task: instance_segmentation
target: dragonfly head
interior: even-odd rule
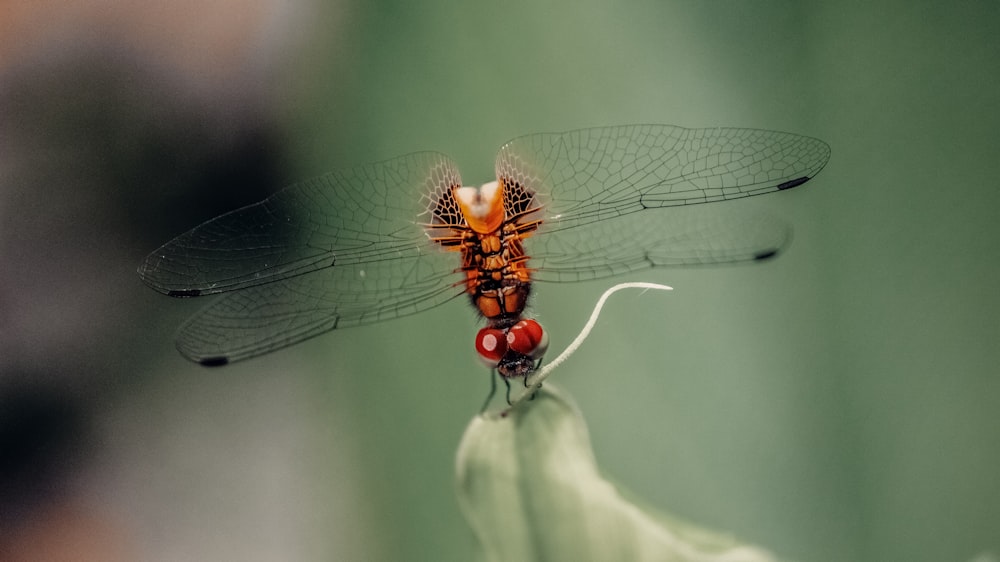
[[[488,366],[496,369],[504,378],[513,378],[526,376],[535,370],[538,361],[542,358],[548,347],[548,336],[537,321],[530,319],[523,319],[507,329],[488,327],[479,330],[476,339],[476,348],[482,361]]]

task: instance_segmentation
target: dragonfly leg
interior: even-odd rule
[[[525,388],[529,387],[529,380],[530,376],[538,372],[543,362],[544,358],[539,358],[536,362],[532,369],[524,378],[523,383]],[[539,389],[541,386],[539,384]]]
[[[486,411],[487,407],[494,396],[496,391],[496,373],[494,369],[490,369],[489,373],[491,384],[491,389],[483,404],[481,408],[480,413],[481,414]]]
[[[506,400],[509,406],[512,404],[511,401],[510,394],[511,388],[509,380],[507,377],[502,377],[504,381],[507,388],[506,395]]]
[[[542,364],[544,358],[539,358],[534,367],[532,374],[538,371]],[[536,391],[531,394],[530,400],[534,400],[537,394],[537,390],[541,388],[543,384],[539,383]],[[528,387],[528,375],[525,378],[525,386]]]

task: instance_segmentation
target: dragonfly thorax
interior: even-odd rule
[[[499,230],[505,218],[505,211],[503,203],[503,192],[498,181],[494,181],[482,185],[478,188],[472,187],[461,187],[454,189],[453,195],[469,227],[474,231],[481,234],[487,234]]]
[[[516,322],[525,307],[530,291],[530,270],[526,267],[527,257],[524,253],[522,238],[514,228],[505,227],[489,234],[481,234],[469,229],[464,234],[464,242],[460,247],[463,257],[463,270],[466,275],[466,290],[478,311],[494,325],[506,327]]]
[[[541,208],[535,202],[534,195],[515,182],[502,178],[476,188],[455,185],[430,198],[433,204],[429,210],[434,222],[427,226],[430,238],[446,249],[460,252],[462,256],[461,270],[465,275],[465,288],[473,304],[491,326],[503,329],[508,328],[518,321],[526,305],[530,292],[531,272],[527,265],[528,257],[525,252],[523,241],[537,230],[540,220],[527,218]]]

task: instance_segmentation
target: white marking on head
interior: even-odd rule
[[[482,347],[488,351],[494,351],[497,347],[498,341],[495,335],[491,333],[484,335],[482,341]]]

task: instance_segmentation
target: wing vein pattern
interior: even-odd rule
[[[445,191],[463,185],[456,165],[441,153],[423,152],[321,176],[289,187],[263,201],[217,217],[172,240],[148,256],[138,270],[144,282],[166,295],[188,297],[222,293],[180,328],[177,344],[184,356],[208,364],[219,364],[264,354],[331,330],[409,315],[437,306],[462,294],[459,257],[428,242],[422,223],[433,222],[429,212]],[[634,125],[529,135],[507,142],[497,154],[496,173],[533,191],[543,206],[541,228],[524,242],[535,281],[564,282],[603,278],[653,267],[711,264],[762,259],[779,252],[789,241],[789,229],[783,222],[741,211],[739,205],[702,205],[799,187],[817,174],[830,158],[830,146],[815,138],[775,131],[731,128],[689,129],[666,125]]]

